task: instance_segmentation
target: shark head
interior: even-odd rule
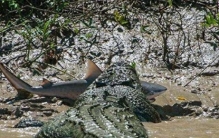
[[[167,90],[167,88],[161,85],[154,83],[147,82],[143,81],[141,81],[141,85],[144,93],[146,94],[146,98],[151,102],[154,102],[155,101],[155,97],[156,97],[163,93]]]

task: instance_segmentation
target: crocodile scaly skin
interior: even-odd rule
[[[74,106],[64,113],[55,118],[51,121],[44,125],[35,137],[38,138],[89,138],[115,137],[146,138],[148,137],[146,130],[140,121],[146,121],[159,122],[160,118],[158,114],[150,104],[145,98],[146,97],[142,91],[142,88],[136,72],[134,68],[125,62],[119,62],[112,65],[95,80],[89,87],[79,98]]]

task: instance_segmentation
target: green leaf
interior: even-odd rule
[[[76,35],[79,34],[80,31],[77,27],[76,29],[75,27],[74,32]]]
[[[136,64],[137,63],[133,62],[132,61],[131,66],[134,70],[136,68]]]
[[[205,20],[205,24],[207,27],[212,26],[217,26],[218,24],[218,20],[214,18],[215,17],[211,14],[207,14],[209,15],[206,15]]]
[[[85,37],[88,39],[94,36],[93,35],[92,33],[87,33],[86,35],[85,33]]]
[[[128,24],[128,22],[124,16],[117,11],[114,11],[114,17],[115,21],[119,22],[122,26],[123,24],[123,26]]]
[[[46,22],[43,27],[43,33],[46,33],[47,32],[50,25],[50,20]]]
[[[173,5],[172,0],[167,0],[168,3],[171,8]]]

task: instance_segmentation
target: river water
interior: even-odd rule
[[[1,120],[0,123],[0,138],[30,138],[34,136],[37,132],[40,129],[38,128],[34,128],[28,127],[30,128],[12,128],[18,121],[19,120],[15,120],[11,121],[12,120],[6,120],[8,121]]]
[[[202,116],[203,117],[191,116],[175,116],[166,121],[162,121],[161,123],[157,123],[143,122],[143,124],[147,130],[150,138],[219,138],[219,119],[209,118]],[[219,101],[219,94],[218,75],[216,79],[212,80],[212,76],[210,82],[216,82],[216,85],[211,85],[208,81],[210,78],[206,77],[201,79],[199,86],[203,86],[200,88],[207,91],[210,87],[210,91],[205,92],[201,93],[191,93],[191,89],[180,86],[173,83],[163,81],[157,83],[164,85],[169,89],[165,93],[156,98],[155,104],[162,106],[165,105],[172,105],[176,103],[184,102],[189,101],[201,101],[204,107],[210,107],[216,105],[218,105]],[[30,138],[34,136],[40,128],[12,128],[19,120],[19,118],[14,120],[0,120],[0,138]],[[6,86],[0,86],[2,91],[0,95],[4,97],[12,97],[16,94],[8,92],[5,92]],[[58,112],[61,112],[61,109],[64,111],[69,107],[55,107],[60,109]],[[1,103],[0,108],[7,106]],[[47,106],[54,107],[48,103]]]
[[[198,118],[184,117],[180,117],[178,118],[174,118],[173,120],[169,121],[164,121],[160,123],[143,123],[145,127],[146,129],[147,127],[148,133],[150,138],[218,138],[219,136],[219,121],[218,119],[208,118]]]
[[[218,138],[219,134],[219,121],[218,119],[208,118],[201,118],[181,117],[177,117],[179,118],[175,118],[170,121],[163,121],[160,123],[143,123],[148,132],[150,138]],[[0,121],[0,138],[30,138],[34,136],[40,128],[9,128],[14,125],[16,121]]]

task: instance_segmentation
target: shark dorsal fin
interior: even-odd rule
[[[53,85],[53,82],[50,81],[44,78],[43,77],[42,85],[40,85],[44,88],[45,88],[49,87]]]
[[[94,81],[102,72],[100,68],[92,61],[89,59],[88,58],[87,63],[86,67],[87,65],[86,74],[84,78],[86,80]]]

